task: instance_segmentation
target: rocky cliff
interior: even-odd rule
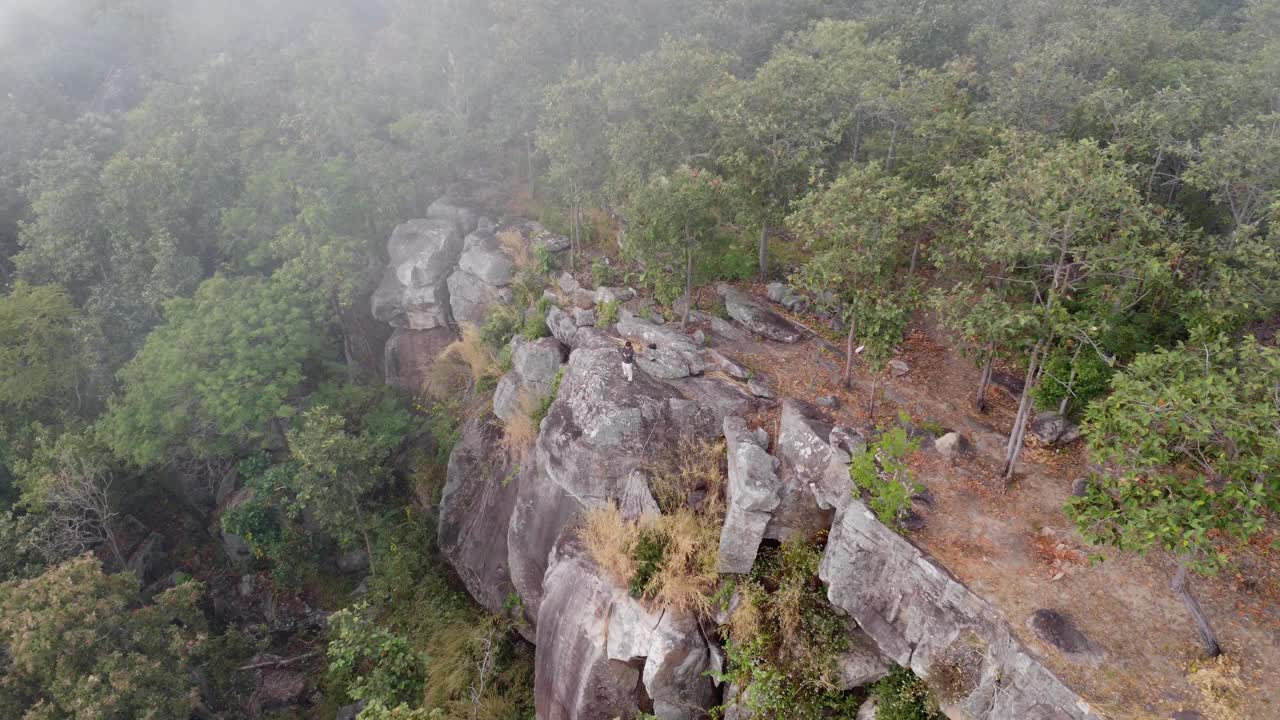
[[[832,423],[822,410],[792,399],[781,399],[775,438],[747,420],[771,405],[768,390],[720,347],[752,334],[771,342],[796,342],[803,332],[765,305],[731,288],[721,288],[732,323],[718,318],[696,337],[652,320],[633,299],[613,327],[595,327],[590,307],[598,297],[626,299],[631,293],[603,287],[592,293],[565,276],[545,319],[553,337],[512,343],[512,370],[499,382],[489,415],[469,419],[449,463],[440,511],[439,546],[476,600],[496,612],[514,594],[521,602],[524,635],[537,645],[536,700],[540,720],[631,718],[644,711],[665,718],[700,718],[727,695],[709,679],[724,661],[715,620],[647,604],[634,598],[597,566],[578,536],[585,511],[615,503],[628,518],[660,511],[644,470],[650,459],[692,437],[725,440],[728,467],[727,506],[720,545],[720,572],[748,573],[762,543],[826,529],[830,534],[820,571],[832,605],[847,614],[862,653],[847,660],[849,688],[872,682],[892,663],[908,666],[925,679],[946,672],[952,681],[944,710],[953,718],[1005,720],[1094,718],[1088,706],[1023,647],[998,613],[907,540],[881,524],[852,493],[847,463],[868,446],[864,431]],[[397,328],[387,347],[388,382],[408,387],[460,321],[478,322],[511,282],[510,245],[494,241],[500,232],[517,232],[523,242],[556,249],[562,242],[531,222],[493,224],[455,205],[437,205],[430,218],[402,224],[389,241],[390,266],[373,300],[373,313]],[[522,394],[543,396],[556,392],[531,444],[514,454],[500,450],[501,422],[521,410],[514,400]],[[634,382],[626,381],[619,366],[621,337],[633,340],[639,350]],[[730,712],[735,718],[751,717],[741,704]]]

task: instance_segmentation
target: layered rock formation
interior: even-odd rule
[[[536,702],[541,720],[633,718],[643,711],[664,718],[696,718],[737,691],[714,686],[707,673],[721,666],[720,638],[711,621],[641,603],[596,565],[577,537],[586,510],[615,502],[628,518],[658,512],[646,467],[685,438],[725,438],[728,455],[727,510],[720,543],[721,572],[749,573],[762,542],[831,531],[820,571],[832,605],[848,614],[850,649],[839,660],[845,687],[856,688],[878,680],[892,662],[907,665],[927,679],[949,663],[977,663],[959,673],[973,682],[944,708],[952,718],[1002,720],[1092,718],[1087,706],[1026,650],[995,611],[902,537],[883,525],[852,495],[848,464],[868,446],[862,431],[832,423],[824,410],[783,398],[776,439],[746,422],[762,404],[746,388],[747,374],[723,347],[714,349],[670,326],[655,324],[629,307],[614,328],[599,327],[577,310],[589,310],[598,296],[620,301],[630,293],[581,289],[571,277],[560,280],[560,306],[552,305],[546,319],[553,337],[512,343],[513,368],[494,395],[493,413],[508,420],[524,410],[517,398],[554,396],[534,440],[517,458],[500,450],[502,429],[491,417],[471,418],[451,456],[440,509],[439,546],[476,600],[496,612],[513,592],[520,598],[525,636],[536,644]],[[445,284],[449,319],[472,311],[455,302],[447,279],[461,272],[492,289],[509,280],[502,242],[492,242],[480,227],[461,243],[446,227],[432,223],[419,251],[402,254],[391,274],[430,255],[449,265],[450,252],[431,249],[458,246],[458,255],[445,270],[423,268],[409,280]],[[719,338],[757,336],[794,343],[800,330],[738,291],[724,286],[722,295],[736,324],[713,330]],[[393,323],[433,317],[431,311],[407,301],[425,293],[398,289],[401,304],[381,315]],[[619,348],[624,337],[637,346],[637,369],[633,383],[621,375]],[[744,703],[736,702],[725,717],[750,718]],[[521,235],[536,243],[537,230]]]

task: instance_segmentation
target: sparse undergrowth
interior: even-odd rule
[[[663,513],[627,520],[615,505],[589,511],[582,532],[582,538],[592,558],[616,582],[629,589],[632,595],[658,607],[705,613],[711,610],[711,596],[718,582],[718,560],[720,532],[724,514],[723,444],[688,439],[678,445],[675,452],[649,469],[650,485]]]
[[[882,523],[898,529],[910,508],[912,497],[921,491],[904,459],[919,448],[919,440],[910,438],[904,426],[905,418],[899,424],[885,430],[877,441],[869,446],[867,452],[856,455],[850,467],[850,473],[855,485],[854,493],[866,492],[870,506]]]
[[[758,717],[821,718],[855,718],[863,694],[840,690],[837,656],[848,648],[848,621],[827,602],[824,587],[817,575],[824,540],[794,536],[782,545],[762,547],[751,574],[728,586],[718,596],[724,604],[735,603],[727,627],[727,665],[723,678],[742,690],[740,701]]]
[[[878,700],[876,720],[945,720],[945,716],[937,709],[937,703],[925,682],[917,676],[909,669],[895,666],[887,676],[875,684],[873,691]]]

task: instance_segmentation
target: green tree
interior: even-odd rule
[[[76,329],[77,312],[64,290],[56,285],[33,286],[19,280],[7,295],[0,297],[0,409],[4,410],[5,423],[23,424],[35,419],[55,419],[58,411],[76,407],[82,359]]]
[[[1115,308],[1129,308],[1141,297],[1143,282],[1160,282],[1168,273],[1158,214],[1143,202],[1125,165],[1090,141],[1047,144],[1032,135],[1006,133],[1001,145],[975,164],[946,172],[945,179],[952,184],[958,214],[941,261],[963,276],[955,291],[959,313],[970,307],[986,316],[1003,314],[1009,321],[998,326],[988,320],[974,321],[973,326],[1000,329],[998,340],[1013,343],[1013,350],[1027,353],[1026,379],[1002,471],[1007,483],[1013,478],[1033,406],[1033,393],[1042,376],[1045,359],[1067,339],[1096,347],[1095,337],[1105,329],[1096,313],[1078,311],[1084,299],[1103,301]],[[985,303],[973,301],[985,293]]]
[[[308,368],[322,360],[331,344],[316,311],[286,287],[258,277],[231,279],[218,275],[202,283],[193,298],[173,300],[166,307],[166,321],[149,335],[139,354],[121,371],[122,394],[113,400],[98,426],[101,437],[117,456],[142,467],[154,466],[179,455],[200,458],[229,457],[272,439],[283,441],[279,420],[292,414],[292,402],[298,400]]]
[[[624,203],[631,193],[643,187],[653,176],[670,172],[682,165],[707,166],[712,161],[718,128],[712,113],[712,101],[720,86],[729,81],[730,56],[706,48],[700,41],[667,39],[655,50],[629,63],[625,63],[605,74],[604,97],[608,112],[609,189],[611,199]]]
[[[35,578],[0,584],[0,642],[6,649],[0,676],[0,710],[5,716],[27,720],[107,720],[111,718],[187,718],[193,711],[195,693],[189,676],[189,661],[206,623],[196,604],[204,588],[197,582],[186,582],[159,595],[154,604],[137,606],[138,580],[131,574],[105,575],[96,561],[86,556],[64,563]]]
[[[717,97],[715,118],[720,127],[719,161],[728,177],[735,179],[754,202],[760,219],[759,265],[762,279],[767,274],[767,247],[770,224],[782,218],[792,201],[803,193],[814,176],[830,168],[835,148],[850,134],[855,158],[862,124],[868,114],[863,88],[899,73],[892,50],[868,43],[865,28],[857,23],[824,21],[777,48],[769,60],[749,79],[726,84]]]
[[[721,239],[720,227],[733,212],[737,197],[736,187],[713,174],[683,166],[670,175],[656,178],[648,185],[634,194],[627,208],[627,215],[632,228],[628,235],[628,249],[641,262],[650,265],[684,265],[685,275],[684,309],[681,326],[686,328],[692,304],[692,290],[695,265],[706,263],[712,246]]]
[[[827,188],[816,190],[800,200],[787,221],[788,229],[815,253],[793,277],[795,283],[842,318],[847,327],[844,385],[852,386],[852,370],[856,340],[862,339],[869,363],[881,365],[900,340],[910,308],[902,271],[909,261],[914,266],[918,239],[937,210],[932,196],[913,189],[903,180],[886,174],[876,163],[846,172]]]
[[[387,399],[364,419],[364,427],[358,432],[349,432],[345,418],[323,405],[312,407],[303,414],[299,427],[288,433],[289,450],[295,463],[294,471],[283,476],[294,507],[312,511],[322,527],[344,547],[351,547],[358,539],[362,541],[373,569],[374,556],[371,536],[373,525],[366,507],[372,495],[386,488],[392,476],[386,462],[390,454],[403,440],[410,430],[410,416],[393,400]]]
[[[1082,532],[1091,541],[1136,551],[1163,550],[1177,559],[1177,570],[1170,585],[1194,618],[1208,653],[1216,656],[1221,650],[1209,621],[1186,586],[1187,571],[1211,572],[1229,563],[1229,546],[1247,541],[1265,528],[1269,513],[1280,510],[1280,397],[1280,352],[1249,337],[1238,343],[1200,330],[1178,347],[1141,355],[1112,381],[1112,395],[1089,406],[1084,427],[1092,454],[1098,462],[1109,463],[1110,472],[1093,476],[1086,496],[1072,500],[1069,509]]]
[[[569,67],[564,79],[546,90],[544,110],[537,127],[536,142],[538,149],[549,159],[548,179],[569,205],[571,214],[571,231],[570,266],[575,267],[582,239],[582,215],[584,205],[591,196],[602,188],[606,175],[608,159],[601,82],[599,76],[587,72],[576,64]]]

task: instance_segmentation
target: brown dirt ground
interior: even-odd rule
[[[1111,718],[1169,718],[1177,710],[1198,710],[1212,720],[1198,690],[1186,680],[1189,665],[1201,655],[1195,629],[1184,607],[1168,589],[1173,563],[1159,554],[1143,556],[1086,545],[1063,510],[1073,479],[1087,474],[1082,444],[1057,451],[1028,443],[1018,479],[1006,490],[997,472],[1017,401],[993,386],[988,413],[978,414],[971,404],[979,373],[973,362],[955,352],[943,334],[926,317],[911,328],[898,356],[911,366],[908,375],[893,380],[884,372],[875,381],[885,396],[876,407],[874,421],[885,421],[905,409],[917,423],[933,423],[961,432],[977,449],[955,463],[921,451],[912,460],[920,481],[934,496],[924,529],[909,536],[1003,613],[1024,642],[1102,713]],[[1276,530],[1235,555],[1233,568],[1212,578],[1194,578],[1192,587],[1218,631],[1224,646],[1239,664],[1246,689],[1238,718],[1280,719],[1280,554],[1269,549]],[[779,395],[809,399],[828,394],[841,398],[833,419],[855,426],[867,425],[871,377],[863,366],[856,368],[856,391],[839,387],[842,362],[838,348],[812,337],[794,346],[758,341],[716,345],[749,367],[766,376]],[[1025,621],[1039,607],[1067,612],[1085,633],[1105,651],[1105,660],[1094,666],[1073,664],[1031,634]],[[751,288],[765,303],[762,286]],[[796,318],[815,329],[813,318]]]

